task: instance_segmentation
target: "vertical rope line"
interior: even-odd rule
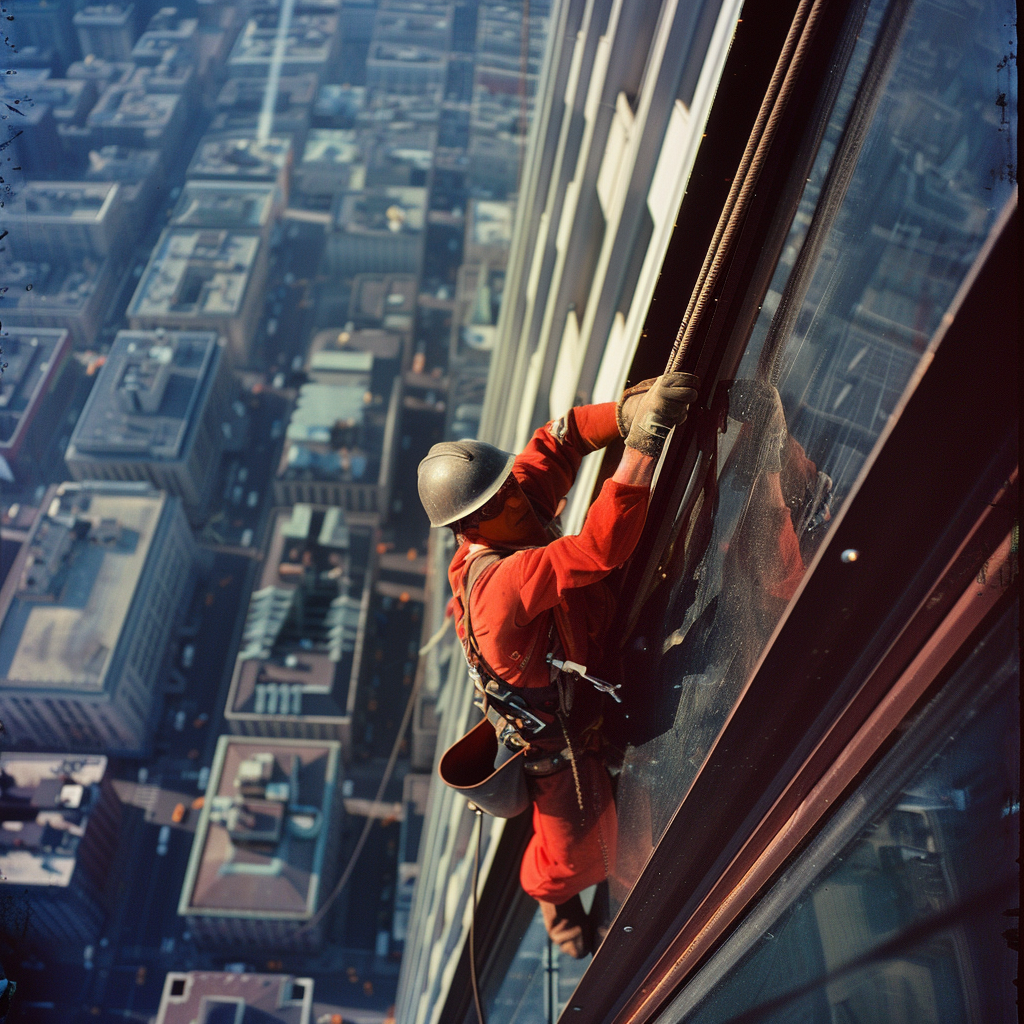
[[[483,812],[478,808],[471,804],[477,819],[476,840],[474,852],[472,883],[472,911],[469,934],[469,955],[471,982],[473,997],[478,1020],[478,1024],[486,1024],[484,1013],[479,991],[475,955],[475,922],[477,914],[477,900],[480,848],[482,840]]]
[[[823,0],[801,0],[792,22],[732,185],[725,205],[671,352],[668,369],[677,370],[683,361],[714,288],[723,265],[735,240],[768,152],[806,56],[823,7]]]

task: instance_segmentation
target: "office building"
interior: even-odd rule
[[[104,921],[110,885],[109,866],[115,852],[122,807],[107,772],[108,758],[101,755],[71,755],[56,753],[22,753],[0,752],[0,917],[6,935],[16,935],[29,948],[36,943],[52,948],[54,943],[84,944],[96,941]]]
[[[360,120],[359,133],[359,145],[367,166],[367,186],[410,186],[419,187],[427,185],[437,138],[435,124],[406,119],[407,115],[415,113],[422,101],[417,97],[412,97],[407,105],[397,103],[387,112],[395,115],[395,119],[370,122]],[[381,105],[375,100],[372,106],[372,114],[381,113]]]
[[[342,810],[341,745],[337,742],[221,736],[218,740],[203,807],[196,830],[178,908],[197,944],[229,953],[312,951],[322,942],[323,923],[311,921],[332,887],[336,875]]]
[[[28,96],[32,102],[26,110],[27,123],[22,127],[29,137],[19,136],[13,140],[15,146],[28,150],[28,164],[22,162],[21,167],[30,173],[45,173],[67,177],[83,163],[90,132],[86,125],[87,116],[95,104],[98,94],[97,83],[85,79],[51,78],[25,83],[23,71],[16,77],[5,76],[0,84],[0,94],[8,104],[20,107]],[[51,153],[40,152],[40,146],[53,144],[55,132],[58,146]]]
[[[267,274],[267,249],[258,235],[222,229],[171,227],[161,234],[126,311],[131,328],[145,330],[161,327],[192,331],[212,331],[222,333],[228,340],[232,357],[240,363],[245,363],[263,304],[262,288]]]
[[[135,44],[131,53],[131,59],[137,66],[154,66],[160,64],[168,50],[176,50],[181,57],[191,58],[194,62],[198,56],[198,19],[183,16],[177,8],[169,6],[161,8],[153,15],[146,29]]]
[[[157,331],[119,331],[74,429],[64,459],[74,480],[143,480],[180,498],[191,522],[202,523],[208,511],[221,453],[225,444],[225,430],[231,430],[228,413],[232,385],[221,343],[213,332]]]
[[[347,755],[351,750],[351,733],[372,585],[372,567],[375,517],[301,504],[276,513],[261,575],[252,596],[227,701],[225,719],[232,733],[253,736],[338,740]]]
[[[327,240],[324,261],[328,272],[344,277],[367,273],[390,274],[417,274],[420,268],[423,248],[426,205],[426,189],[410,187],[380,187],[341,195],[336,204],[331,232]]]
[[[223,1019],[224,1024],[244,1024],[251,1019],[262,1024],[315,1024],[313,1013],[314,982],[312,978],[287,975],[204,971],[170,972],[166,975],[155,1024],[216,1024]]]
[[[366,102],[366,86],[327,83],[319,87],[313,109],[313,116],[318,119],[317,123],[324,126],[333,125],[340,127],[352,127]]]
[[[373,39],[400,45],[419,47],[445,54],[450,48],[454,5],[449,3],[414,0],[382,0],[377,12],[373,28]]]
[[[40,51],[50,50],[52,55],[46,66],[56,65],[59,74],[79,57],[79,42],[72,22],[73,6],[67,3],[55,3],[50,0],[20,0],[16,17],[5,25],[5,33],[18,52],[33,46]]]
[[[94,148],[110,145],[159,150],[166,158],[179,142],[185,130],[189,111],[186,98],[174,92],[162,93],[147,92],[144,84],[129,82],[109,86],[101,96],[86,121],[87,127],[91,130]]]
[[[85,257],[72,261],[58,260],[43,262],[10,260],[5,253],[0,255],[0,275],[8,290],[0,295],[0,319],[6,326],[66,328],[71,332],[76,348],[86,349],[92,346],[119,281],[119,266],[113,258],[102,259]]]
[[[282,75],[313,73],[322,81],[337,54],[339,35],[337,31],[338,19],[335,14],[293,13],[285,38],[283,58],[279,69]],[[277,35],[278,11],[252,17],[242,29],[232,49],[227,62],[227,70],[230,77],[251,77],[264,78],[268,76],[276,45]]]
[[[260,182],[240,182],[194,179],[185,182],[169,223],[171,227],[202,229],[220,229],[257,235],[266,241],[282,205],[282,198],[276,184]]]
[[[273,136],[260,142],[252,135],[205,135],[199,144],[187,171],[187,179],[199,179],[275,183],[279,188],[287,201],[293,148],[290,138]]]
[[[163,181],[163,163],[159,149],[137,149],[119,146],[104,146],[89,151],[84,177],[88,181],[109,181],[118,183],[126,219],[137,226],[148,223],[158,189]]]
[[[412,331],[417,299],[417,277],[412,274],[359,274],[353,279],[348,310],[348,318],[356,328],[381,328],[398,332]]]
[[[225,82],[217,97],[216,106],[209,130],[211,135],[216,134],[255,137],[260,124],[260,120],[267,83],[264,78],[236,77]],[[290,138],[296,151],[301,151],[310,122],[310,110],[317,95],[318,77],[312,73],[279,76],[270,127],[271,136]]]
[[[55,436],[70,398],[70,385],[75,366],[68,360],[72,343],[68,330],[9,327],[5,328],[3,342],[4,371],[0,379],[0,479],[10,481],[31,475],[31,469]]]
[[[123,204],[120,185],[116,183],[65,181],[28,181],[5,206],[0,221],[8,231],[8,244],[14,257],[27,260],[61,262],[90,257],[100,260],[112,254],[116,256],[130,245],[139,225],[128,222]]]
[[[295,168],[294,179],[295,191],[305,205],[313,208],[330,209],[336,195],[345,191],[360,192],[366,184],[366,169],[357,141],[357,133],[351,129],[311,129],[307,135],[302,157]]]
[[[130,61],[136,38],[136,21],[133,3],[119,4],[109,3],[85,6],[74,15],[73,20],[83,55],[113,61]]]
[[[166,665],[168,643],[191,595],[195,580],[196,548],[179,500],[140,484],[62,484],[48,490],[40,511],[0,591],[0,714],[13,749],[111,753],[127,757],[145,754],[160,706],[159,688]]]
[[[350,513],[370,513],[382,520],[388,515],[397,421],[401,402],[401,377],[378,373],[375,381],[372,357],[361,364],[360,373],[349,370],[353,354],[340,353],[347,361],[346,368],[331,372],[325,364],[321,372],[338,383],[312,382],[302,385],[286,430],[285,442],[274,485],[274,503],[283,506],[305,503],[336,506]]]
[[[405,45],[375,38],[370,47],[366,64],[367,74],[366,85],[369,92],[380,92],[398,95],[413,95],[439,102],[443,91],[447,67],[446,56],[441,52],[419,46]]]
[[[322,330],[315,333],[310,343],[304,368],[309,379],[329,382],[329,375],[347,359],[372,357],[375,375],[381,377],[396,373],[407,361],[410,335],[396,330],[385,330],[373,328],[353,329],[350,324],[345,329],[333,328]]]
[[[146,93],[179,95],[188,113],[193,109],[199,84],[195,56],[186,51],[173,47],[164,50],[158,62],[137,67],[129,79],[131,86]]]
[[[83,59],[73,62],[66,71],[67,80],[92,82],[100,94],[108,87],[124,82],[136,68],[130,60],[123,61],[100,58],[88,53]]]

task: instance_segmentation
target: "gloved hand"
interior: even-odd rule
[[[625,428],[626,445],[652,457],[658,457],[669,431],[685,421],[688,407],[697,397],[696,389],[700,379],[690,373],[670,372],[652,380],[643,382],[625,393],[616,411],[620,432]]]
[[[750,425],[753,434],[752,443],[758,447],[758,469],[776,473],[781,472],[782,454],[788,435],[784,409],[778,390],[770,384],[756,379],[734,381],[728,392],[729,407],[728,416]]]

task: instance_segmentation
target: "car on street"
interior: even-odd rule
[[[160,828],[156,850],[157,855],[162,856],[166,855],[168,851],[168,846],[171,830],[169,825],[164,825]]]
[[[177,731],[183,731],[186,719],[185,711],[181,710],[176,713],[174,721],[174,729]]]
[[[182,666],[187,669],[191,667],[194,661],[195,653],[195,646],[191,643],[185,645],[182,652],[181,661]]]
[[[171,821],[176,824],[178,824],[184,821],[188,813],[188,809],[184,803],[177,803],[174,808],[171,815]]]
[[[253,490],[248,493],[246,505],[250,508],[254,508],[258,505],[259,499],[259,495],[257,491]]]

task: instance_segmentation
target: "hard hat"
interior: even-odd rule
[[[515,456],[488,443],[470,439],[452,442],[443,442],[433,445],[418,467],[418,493],[432,525],[437,527],[449,525],[479,509],[499,490],[511,471]]]

